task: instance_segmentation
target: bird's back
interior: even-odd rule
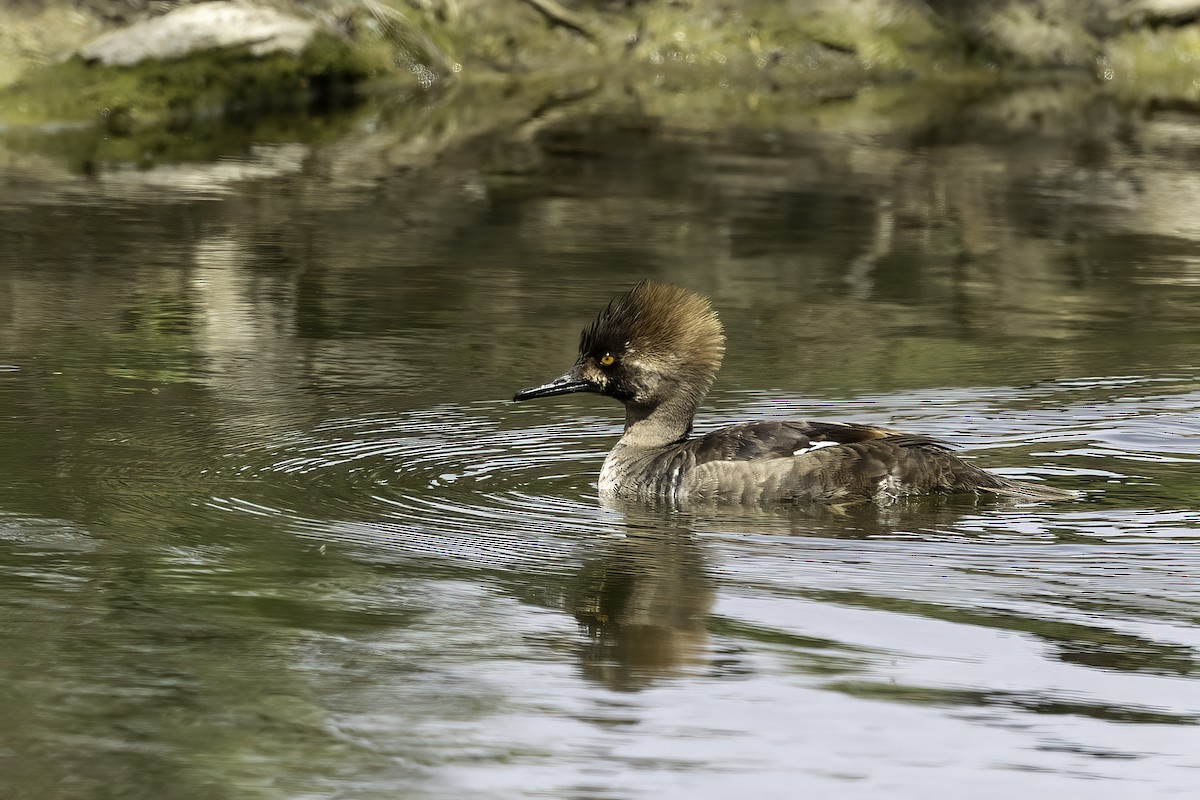
[[[978,468],[955,455],[946,444],[933,439],[870,426],[804,421],[771,421],[731,426],[648,453],[616,447],[601,477],[603,493],[629,498],[697,502],[766,503],[813,502],[844,504],[868,501],[887,503],[908,495],[938,493],[979,493],[1040,499],[1066,496],[1055,490],[1011,481]]]

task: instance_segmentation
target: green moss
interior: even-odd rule
[[[927,72],[942,64],[962,64],[966,47],[961,42],[936,26],[927,18],[913,9],[906,9],[884,2],[861,3],[857,11],[848,13],[841,5],[810,16],[785,21],[779,33],[781,37],[794,36],[797,30],[827,48],[841,50],[853,54],[865,69],[886,73]]]
[[[444,74],[454,71],[456,64],[449,54],[462,43],[456,40],[455,33],[460,29],[458,23],[432,14],[412,13],[411,9],[388,6],[385,11],[377,7],[369,13],[362,8],[353,12],[358,40],[363,41],[373,36],[381,44],[389,48],[397,64],[410,69],[422,67]]]
[[[168,61],[149,60],[129,67],[91,66],[78,57],[39,69],[0,94],[0,118],[12,125],[98,120],[119,134],[139,126],[186,118],[202,117],[229,110],[267,110],[300,107],[391,70],[386,45],[356,47],[334,36],[321,33],[300,56],[281,52],[255,58],[242,49],[211,50]]]
[[[1139,100],[1174,100],[1192,102],[1200,101],[1200,27],[1190,26],[1178,28],[1137,29],[1115,37],[1106,44],[1105,54],[1097,64],[1098,77],[1117,94]]]

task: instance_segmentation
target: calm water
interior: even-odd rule
[[[0,178],[0,796],[7,798],[481,798],[974,797],[1193,798],[1200,774],[1200,118],[1174,111],[1138,112],[1050,95],[931,110],[919,121],[837,102],[763,120],[701,125],[632,105],[584,101],[481,132],[457,98],[412,111],[364,109],[331,144],[258,140],[208,161],[131,166],[101,158],[82,173],[42,152],[5,156]],[[757,417],[810,417],[881,423],[946,438],[1003,473],[1085,491],[1080,502],[1016,507],[926,501],[841,516],[808,508],[672,513],[600,505],[594,478],[620,427],[617,406],[588,396],[514,406],[511,393],[568,367],[581,327],[612,294],[647,276],[711,293],[730,334],[726,366],[704,409],[701,428]],[[416,134],[437,122],[438,149]]]

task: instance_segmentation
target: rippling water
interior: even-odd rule
[[[1014,796],[1189,797],[1200,779],[1200,373],[1199,214],[1174,211],[1191,196],[1200,124],[1173,113],[1150,114],[1119,140],[1099,129],[974,142],[917,134],[876,138],[826,125],[704,134],[598,110],[512,137],[524,168],[471,148],[427,170],[398,170],[328,189],[325,169],[340,153],[317,150],[285,172],[174,181],[122,171],[118,196],[104,174],[58,186],[48,179],[0,209],[0,708],[0,795],[7,797],[730,797]],[[837,514],[822,508],[663,510],[601,505],[595,475],[620,429],[619,408],[599,398],[574,397],[516,406],[507,397],[568,367],[580,327],[611,294],[646,276],[682,282],[711,294],[730,335],[727,364],[701,415],[700,430],[754,418],[816,418],[880,423],[936,436],[1003,474],[1081,490],[1079,501],[1022,505],[939,498]],[[1106,143],[1080,157],[1080,135]]]

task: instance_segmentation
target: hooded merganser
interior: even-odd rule
[[[625,432],[605,460],[598,486],[602,497],[654,502],[685,503],[712,501],[740,503],[814,502],[842,505],[868,501],[887,504],[903,496],[936,493],[971,493],[1032,499],[1053,499],[1074,496],[1069,492],[1012,481],[980,469],[952,454],[948,445],[934,439],[873,426],[819,421],[767,421],[739,424],[690,439],[695,410],[712,383],[724,355],[724,331],[707,298],[677,286],[646,281],[611,302],[582,333],[578,359],[570,371],[545,385],[523,389],[513,397],[517,401],[588,391],[615,398],[626,406]]]

